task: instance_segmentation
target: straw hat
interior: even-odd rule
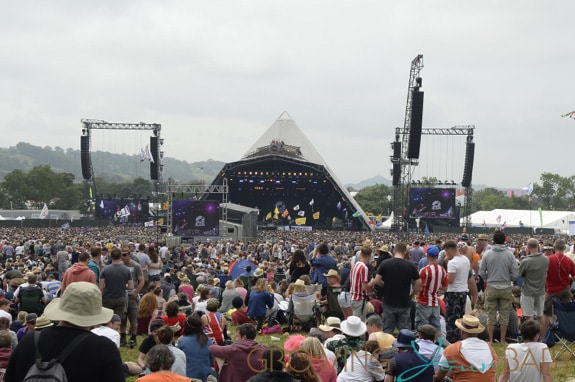
[[[391,347],[396,339],[393,335],[383,332],[380,331],[372,333],[373,335],[376,339],[378,343],[380,349],[387,349]]]
[[[303,280],[299,279],[295,281],[294,285],[297,286],[304,286],[305,288],[305,282]]]
[[[45,307],[44,315],[49,319],[55,321],[65,321],[77,326],[84,327],[96,326],[100,324],[109,322],[113,314],[113,310],[102,307],[102,295],[98,287],[94,284],[86,282],[74,282],[69,285],[64,292],[61,298],[56,298]]]
[[[326,277],[335,277],[339,280],[341,280],[341,277],[338,271],[334,269],[330,269],[327,274],[322,274]]]
[[[482,325],[477,317],[470,315],[465,315],[461,318],[456,320],[455,325],[461,330],[465,332],[473,334],[477,334],[482,333],[486,328]]]
[[[261,268],[257,268],[254,273],[254,277],[259,277],[263,276],[264,272]]]
[[[363,335],[367,330],[366,324],[362,322],[360,318],[356,316],[349,316],[347,320],[344,320],[341,324],[341,331],[346,335],[352,337],[359,337]]]
[[[48,327],[52,326],[53,324],[46,316],[42,315],[36,319],[36,322],[35,329],[38,330]]]

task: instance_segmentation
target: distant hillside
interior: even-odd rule
[[[14,147],[0,148],[0,181],[8,173],[18,169],[26,172],[35,166],[48,163],[54,171],[73,173],[77,182],[82,180],[80,150],[68,149],[34,146],[28,143],[21,142]],[[139,155],[116,154],[98,151],[91,154],[93,168],[96,176],[114,182],[128,181],[138,177],[149,179],[149,161],[140,162]],[[166,180],[171,177],[176,181],[182,183],[203,180],[209,184],[226,163],[210,159],[204,161],[191,163],[165,156],[162,160],[164,167],[163,175]]]
[[[358,191],[366,187],[372,186],[377,184],[381,184],[389,186],[393,185],[392,184],[391,180],[387,179],[380,175],[378,175],[364,180],[360,182],[351,184],[346,184],[345,187],[349,189],[354,189],[352,190]]]

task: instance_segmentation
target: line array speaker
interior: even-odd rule
[[[153,161],[150,161],[150,176],[151,180],[159,180],[160,167],[159,158],[159,151],[158,138],[153,135],[150,139],[150,150],[152,157]]]
[[[409,159],[419,159],[422,125],[424,93],[417,90],[412,90],[412,108],[411,113],[409,137],[408,144],[408,155],[407,155]]]
[[[475,143],[473,142],[466,142],[466,148],[465,163],[462,184],[463,187],[471,187],[474,159]]]
[[[393,186],[395,186],[399,185],[400,180],[401,176],[401,168],[400,164],[393,164],[392,183]]]
[[[92,170],[90,152],[90,135],[82,135],[81,138],[81,161],[82,175],[85,180],[92,179]]]

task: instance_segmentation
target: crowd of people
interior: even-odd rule
[[[0,242],[2,287],[0,303],[0,374],[7,381],[23,381],[36,359],[36,348],[44,361],[59,358],[70,380],[95,381],[123,381],[129,375],[140,375],[140,381],[286,381],[346,382],[351,381],[496,381],[497,355],[491,345],[496,341],[507,347],[500,381],[551,381],[551,355],[542,340],[553,317],[553,300],[572,301],[571,283],[575,276],[574,250],[561,237],[506,236],[503,231],[478,235],[443,235],[435,237],[414,233],[379,233],[324,231],[300,232],[262,231],[254,241],[210,240],[168,247],[154,229],[110,227],[85,230],[4,228]],[[258,334],[287,339],[282,346],[265,346],[257,341]],[[119,347],[138,348],[138,359],[122,360]],[[312,314],[301,314],[298,302],[312,300]]]

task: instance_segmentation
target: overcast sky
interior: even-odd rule
[[[575,175],[570,157],[575,136],[575,120],[559,117],[575,109],[573,82],[575,22],[575,1],[492,0],[474,1],[439,0],[405,1],[273,0],[229,1],[99,1],[4,2],[0,14],[0,126],[2,148],[24,141],[37,145],[79,149],[80,118],[102,119],[111,122],[154,122],[162,124],[165,155],[192,162],[210,158],[227,162],[238,160],[282,112],[286,109],[343,183],[357,182],[379,174],[389,178],[391,147],[395,126],[403,126],[410,62],[418,54],[423,54],[424,128],[474,124],[476,149],[473,183],[521,188],[544,172]],[[423,136],[421,164],[413,177],[432,176],[461,182],[465,149],[465,137],[453,138]],[[121,133],[95,135],[91,148],[136,154],[149,136]]]

